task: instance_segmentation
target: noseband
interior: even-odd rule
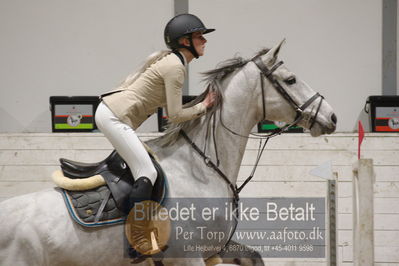
[[[316,110],[315,115],[311,119],[311,121],[309,129],[311,129],[316,121],[317,116],[320,110],[321,105],[324,97],[318,93],[318,92],[305,102],[304,104],[300,105],[293,99],[281,85],[277,79],[271,74],[275,71],[283,64],[283,61],[280,61],[274,65],[271,69],[268,69],[261,59],[261,57],[257,57],[252,60],[261,72],[260,76],[261,82],[262,98],[263,110],[263,120],[265,119],[266,115],[265,95],[264,86],[264,81],[263,76],[266,77],[273,86],[280,94],[295,110],[296,116],[293,122],[289,123],[289,125],[282,128],[280,134],[284,131],[288,130],[288,128],[296,124],[304,118],[304,112],[307,107],[315,100],[320,97],[320,101]]]

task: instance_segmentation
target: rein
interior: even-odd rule
[[[318,105],[314,116],[310,118],[310,125],[309,129],[311,129],[316,121],[317,116],[320,110],[324,97],[318,93],[315,94],[302,105],[298,105],[296,101],[291,97],[272,74],[283,64],[283,61],[279,61],[269,70],[260,57],[256,57],[252,61],[260,69],[260,74],[262,97],[263,120],[265,119],[266,115],[265,93],[264,84],[264,77],[268,79],[276,90],[292,105],[296,112],[296,116],[294,121],[274,131],[267,135],[263,135],[252,133],[250,134],[256,137],[245,136],[233,131],[224,124],[221,114],[221,110],[219,113],[221,125],[232,134],[241,137],[249,139],[258,139],[260,140],[257,157],[251,173],[246,179],[240,187],[238,187],[232,183],[229,179],[219,168],[219,161],[215,137],[215,118],[213,114],[208,123],[208,129],[212,118],[213,122],[212,136],[214,139],[215,150],[217,163],[213,163],[210,158],[205,153],[207,140],[205,143],[204,152],[191,140],[183,130],[179,132],[183,137],[204,160],[205,164],[209,167],[213,169],[226,181],[233,193],[235,202],[238,202],[240,192],[253,177],[257,168],[259,161],[270,138],[280,135],[288,130],[292,126],[296,124],[304,118],[304,112],[316,99],[320,97],[320,101]],[[207,130],[206,137],[206,141],[209,136],[209,130]],[[265,138],[265,142],[262,146],[262,142]]]
[[[233,193],[235,201],[237,201],[238,203],[239,197],[239,192],[236,186],[229,179],[219,168],[216,164],[214,164],[208,156],[193,142],[183,130],[180,130],[180,134],[193,148],[204,160],[205,164],[209,167],[215,170],[226,182],[229,186]]]
[[[188,136],[183,130],[180,130],[179,133],[193,148],[204,160],[205,164],[209,167],[215,170],[226,182],[229,186],[233,193],[234,212],[238,213],[238,209],[239,195],[240,189],[237,189],[237,186],[233,184],[225,174],[220,170],[218,166],[213,163],[210,159]],[[224,246],[224,247],[229,243],[233,236],[238,224],[237,219],[236,222],[234,226],[234,230],[231,230],[231,235],[230,235],[228,240]]]

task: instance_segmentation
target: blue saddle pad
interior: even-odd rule
[[[107,225],[112,225],[122,223],[124,222],[126,217],[116,206],[114,199],[111,194],[107,199],[105,198],[109,191],[108,187],[104,185],[94,189],[85,191],[69,191],[62,188],[62,193],[69,213],[75,222],[86,227],[95,227]],[[96,218],[101,205],[104,200],[108,200],[106,202],[102,212],[97,221]]]
[[[75,222],[86,227],[95,227],[119,224],[124,222],[126,218],[125,214],[117,208],[115,201],[107,185],[104,185],[94,189],[83,191],[72,191],[61,189],[64,200],[69,213]],[[167,194],[167,180],[164,175],[163,182],[163,194],[159,202],[162,203]]]

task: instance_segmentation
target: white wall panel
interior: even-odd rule
[[[127,0],[113,1],[101,0],[97,1],[89,0],[77,1],[49,0],[26,1],[22,0],[2,0],[0,4],[0,33],[1,37],[0,48],[0,132],[51,132],[51,118],[49,110],[49,96],[58,96],[99,95],[110,90],[117,85],[144,60],[150,53],[165,48],[163,37],[164,26],[173,14],[173,0],[163,0],[133,1]]]
[[[324,197],[326,192],[326,181],[310,175],[309,171],[327,160],[332,160],[332,170],[338,173],[338,265],[347,266],[352,264],[352,158],[356,159],[357,146],[356,134],[335,134],[316,138],[312,138],[307,134],[286,134],[271,140],[254,178],[242,192],[241,197]],[[59,168],[58,158],[63,157],[85,162],[99,161],[109,154],[112,148],[102,134],[0,134],[0,201],[11,197],[54,187],[50,179],[51,173]],[[399,167],[398,153],[399,134],[376,134],[367,134],[362,147],[364,158],[373,158],[376,181],[374,188],[375,266],[398,265],[399,217],[399,177],[398,173]],[[257,145],[256,141],[250,140],[247,146],[245,164],[241,166],[239,174],[239,185],[247,177],[252,169],[254,158],[252,154],[256,149]],[[325,265],[325,259],[265,259],[267,265],[315,265]],[[140,136],[143,140],[155,138],[159,134],[145,134]]]
[[[327,101],[333,106],[338,118],[338,131],[350,132],[355,128],[358,118],[362,111],[367,96],[381,94],[382,8],[382,1],[368,0],[339,0],[335,1],[321,0],[303,0],[299,1],[285,0],[234,0],[204,0],[202,1],[190,1],[190,12],[198,14],[209,27],[216,27],[217,31],[208,35],[208,42],[205,56],[191,65],[190,93],[199,93],[205,86],[199,85],[200,77],[197,73],[213,68],[218,62],[232,57],[238,54],[246,58],[251,56],[261,48],[276,45],[281,39],[286,38],[287,42],[281,53],[281,58],[285,61],[287,67],[308,83],[315,90],[326,96]],[[363,113],[362,118],[366,127],[368,122]]]
[[[115,86],[152,52],[164,48],[163,37],[163,27],[173,13],[173,0],[130,1],[124,0],[115,2],[86,0],[82,1],[40,0],[32,2],[20,0],[5,0],[0,2],[0,32],[2,39],[0,46],[0,132],[49,132],[51,127],[48,97],[54,95],[97,95]],[[247,58],[263,47],[271,47],[283,38],[288,38],[281,55],[288,67],[314,88],[322,93],[333,106],[338,116],[338,131],[352,132],[360,114],[367,127],[367,117],[361,112],[367,95],[381,94],[382,1],[366,0],[338,1],[318,0],[303,0],[299,1],[285,0],[203,0],[189,2],[189,11],[201,17],[208,26],[216,27],[217,31],[208,36],[208,46],[204,57],[190,65],[190,94],[198,94],[206,85],[198,83],[201,78],[198,73],[215,67],[217,63],[238,54]],[[154,116],[141,130],[146,132],[157,130]]]

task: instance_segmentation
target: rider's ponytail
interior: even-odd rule
[[[139,67],[138,71],[134,72],[127,77],[118,87],[121,88],[126,88],[128,87],[135,82],[140,75],[150,66],[154,63],[158,61],[167,55],[171,53],[171,51],[169,50],[163,50],[155,52],[149,56],[148,57],[143,64]]]

